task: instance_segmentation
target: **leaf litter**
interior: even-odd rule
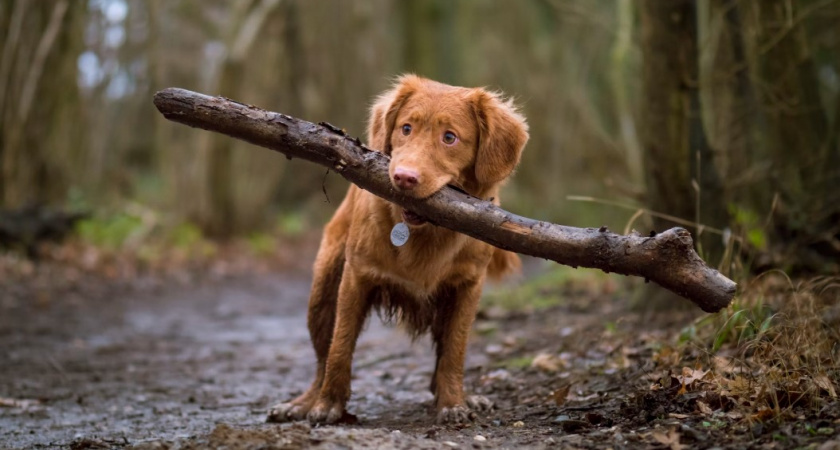
[[[572,282],[574,290],[541,288],[542,306],[518,311],[489,305],[490,313],[480,315],[472,341],[465,380],[468,391],[489,397],[497,407],[468,426],[434,426],[428,386],[430,350],[421,343],[403,348],[389,338],[371,347],[360,344],[359,352],[406,355],[400,358],[358,357],[356,361],[377,361],[354,372],[354,397],[350,406],[362,419],[357,427],[314,427],[301,423],[278,426],[260,424],[264,408],[306,386],[311,376],[302,362],[311,357],[305,329],[306,274],[286,266],[261,263],[233,248],[199,265],[188,261],[156,272],[132,265],[128,256],[83,256],[81,267],[69,250],[54,250],[60,257],[35,266],[6,257],[0,264],[4,293],[0,300],[0,329],[7,330],[15,365],[0,368],[0,425],[19,432],[0,438],[4,446],[19,447],[41,442],[27,433],[34,429],[46,439],[75,448],[120,447],[147,448],[355,448],[469,448],[567,446],[582,448],[722,448],[827,446],[840,441],[840,414],[837,334],[821,314],[837,302],[837,289],[820,289],[830,282],[804,282],[794,289],[769,276],[750,287],[755,299],[743,298],[732,309],[715,317],[695,312],[662,312],[657,320],[627,308],[626,288],[597,289],[598,281]],[[298,329],[294,339],[269,340],[250,330],[273,314],[298,318],[286,326]],[[152,309],[157,325],[134,324],[133,335],[119,324],[137,313],[138,304]],[[110,321],[123,341],[107,342],[92,338]],[[197,345],[193,337],[178,339],[187,330],[208,330],[197,336],[211,344]],[[759,315],[735,314],[760,297]],[[245,335],[220,339],[220,333],[240,327]],[[35,317],[31,325],[21,326],[24,317]],[[36,359],[51,353],[52,363]],[[155,281],[136,283],[145,276]],[[119,280],[133,282],[128,289]]]

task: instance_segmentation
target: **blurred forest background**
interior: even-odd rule
[[[840,0],[527,0],[367,0],[0,0],[0,208],[7,212],[38,205],[94,212],[78,226],[83,237],[116,246],[148,236],[218,238],[319,228],[337,206],[347,182],[321,168],[224,137],[166,122],[150,102],[155,91],[174,85],[232,99],[317,122],[326,120],[362,137],[369,102],[397,73],[412,72],[451,84],[490,87],[514,95],[529,120],[532,136],[520,168],[505,192],[504,207],[519,214],[576,226],[608,226],[617,232],[633,228],[644,232],[680,224],[699,236],[700,251],[711,264],[726,269],[778,267],[837,273],[840,256],[840,19]]]

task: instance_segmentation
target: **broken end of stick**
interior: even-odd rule
[[[695,302],[704,312],[711,313],[716,313],[728,307],[732,301],[737,291],[737,284],[716,270],[708,269],[713,272],[714,281],[708,281],[714,285],[719,286],[719,290],[707,296],[701,301]]]
[[[185,122],[181,118],[191,113],[194,109],[194,105],[190,101],[196,94],[184,89],[171,87],[160,90],[155,93],[153,99],[153,103],[158,110],[166,119],[181,123]]]
[[[688,276],[685,280],[672,284],[667,282],[657,283],[664,287],[692,302],[705,312],[710,313],[716,313],[728,307],[732,301],[737,291],[737,284],[716,270],[706,267],[694,276]]]
[[[669,250],[665,249],[665,253],[670,254],[671,261],[683,261],[670,269],[674,271],[670,276],[664,277],[662,285],[694,303],[705,312],[715,313],[729,306],[737,291],[737,284],[716,270],[707,265],[694,249],[694,245],[691,233],[686,229],[679,227],[675,227],[658,234],[655,238],[661,242],[670,241],[675,243],[674,247]]]

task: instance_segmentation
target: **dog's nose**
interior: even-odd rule
[[[417,186],[418,182],[418,173],[412,170],[399,167],[396,168],[393,176],[393,180],[397,187],[403,190],[412,190]]]

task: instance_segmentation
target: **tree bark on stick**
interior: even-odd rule
[[[690,232],[681,228],[673,228],[650,237],[634,234],[623,236],[612,233],[605,228],[574,228],[526,218],[513,214],[485,201],[447,187],[426,199],[417,199],[401,194],[392,187],[388,174],[389,157],[366,147],[357,139],[349,137],[340,129],[327,124],[316,124],[219,97],[213,97],[177,88],[169,88],[156,93],[153,103],[168,120],[220,133],[285,154],[289,158],[301,158],[327,167],[363,189],[421,215],[433,224],[460,232],[503,249],[552,260],[568,266],[595,268],[608,272],[641,277],[654,282],[686,298],[707,312],[716,312],[728,305],[736,292],[736,284],[704,263],[694,250]]]

